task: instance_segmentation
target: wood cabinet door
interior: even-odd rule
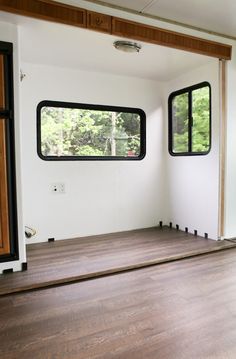
[[[5,121],[7,120],[0,115],[0,254],[9,254],[10,252],[9,222],[8,199],[8,185],[6,155],[6,144]],[[5,90],[4,67],[4,55],[0,55],[0,111],[4,111],[6,106],[5,101],[6,96],[5,95]]]

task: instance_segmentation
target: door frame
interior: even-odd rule
[[[0,54],[4,56],[4,80],[5,102],[5,109],[0,112],[0,121],[5,118],[5,124],[6,164],[7,186],[8,208],[9,235],[10,253],[0,255],[0,263],[19,259],[18,234],[17,205],[16,179],[15,150],[15,139],[14,116],[14,102],[13,67],[13,45],[12,43],[0,41]]]

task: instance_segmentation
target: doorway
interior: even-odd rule
[[[18,259],[17,221],[16,190],[15,173],[14,123],[13,112],[14,101],[13,103],[13,44],[6,42],[0,42],[0,262],[10,260],[14,260]]]

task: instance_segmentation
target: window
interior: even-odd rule
[[[169,96],[169,101],[168,105],[169,109],[169,150],[170,154],[175,156],[180,155],[202,155],[206,154],[210,151],[211,141],[211,92],[210,83],[204,82],[199,84],[174,92]]]
[[[37,108],[37,121],[38,139],[37,148],[39,156],[45,160],[141,160],[145,155],[145,143],[146,117],[144,112],[141,109],[95,105],[78,104],[48,101],[42,101]]]

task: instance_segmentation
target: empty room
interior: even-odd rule
[[[66,0],[54,1],[46,0],[16,1],[0,0],[0,278],[0,358],[95,358],[168,358],[236,358],[235,316],[236,312],[236,203],[236,170],[235,121],[236,25],[233,15],[235,4],[230,0],[226,4],[180,0],[177,5],[172,0],[104,1]]]

